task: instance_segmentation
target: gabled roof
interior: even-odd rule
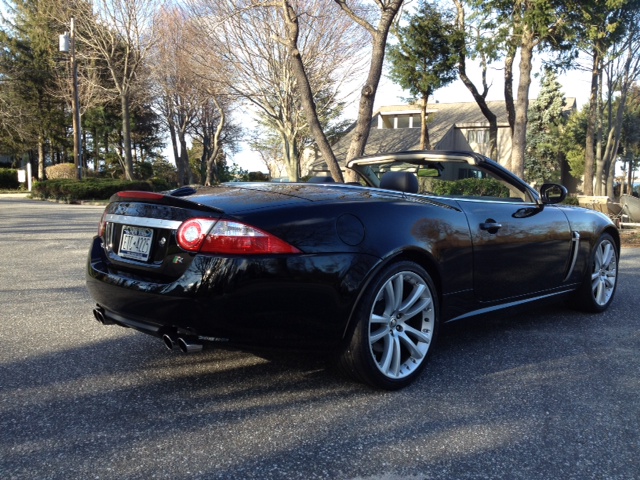
[[[382,107],[374,113],[364,154],[371,155],[387,152],[412,150],[419,149],[420,139],[420,128],[378,129],[377,116],[384,115],[419,113],[420,109],[419,105],[397,105]],[[462,103],[436,103],[427,105],[430,143],[434,149],[437,145],[452,128],[486,128],[489,124],[475,101]],[[340,164],[344,162],[353,133],[355,122],[348,133],[334,145],[333,150]],[[498,127],[508,127],[508,117],[504,101],[490,101],[486,104],[492,112],[497,115]],[[566,109],[575,109],[575,98],[566,99]]]
[[[421,108],[417,105],[384,106],[374,113],[365,150],[365,155],[370,155],[387,152],[419,149],[420,140],[420,128],[378,129],[377,119],[379,115],[391,115],[398,114],[419,113]],[[461,124],[468,126],[475,123],[478,127],[487,125],[486,119],[475,102],[466,102],[462,103],[436,103],[427,105],[429,134],[432,146],[436,145],[453,126]],[[339,162],[344,162],[353,133],[354,123],[348,133],[334,145],[334,152]],[[498,124],[508,124],[507,115],[504,101],[487,102],[488,106],[498,117]]]

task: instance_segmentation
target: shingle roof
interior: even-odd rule
[[[419,149],[420,141],[420,128],[379,129],[377,125],[377,116],[383,114],[419,112],[419,105],[397,105],[382,107],[374,113],[365,150],[365,155],[369,155],[387,152]],[[437,103],[428,105],[428,122],[430,142],[433,148],[437,148],[437,145],[453,127],[487,126],[487,121],[476,102],[464,102],[462,103]],[[498,125],[504,127],[508,126],[508,117],[504,101],[490,101],[486,104],[497,117]],[[355,122],[348,133],[333,146],[336,157],[341,164],[345,161]],[[565,109],[571,110],[575,108],[575,98],[567,98]]]
[[[418,149],[420,144],[420,128],[384,129],[378,129],[376,119],[378,115],[382,114],[419,112],[419,107],[415,105],[403,105],[401,106],[389,106],[383,107],[376,111],[373,118],[365,151],[365,155],[394,151],[413,150]],[[486,119],[475,102],[465,102],[463,103],[440,103],[428,105],[428,123],[430,142],[434,147],[452,127],[473,124],[486,125]],[[344,162],[352,135],[352,129],[345,136],[334,145],[334,152],[339,162]],[[504,100],[487,102],[488,106],[497,116],[498,124],[508,124]]]

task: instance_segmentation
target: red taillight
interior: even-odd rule
[[[195,252],[199,251],[209,231],[215,222],[215,220],[207,219],[201,219],[197,218],[188,220],[182,223],[177,232],[177,239],[179,246],[185,250]]]
[[[98,232],[98,236],[103,238],[106,230],[106,223],[107,210],[105,209],[101,218],[99,225]]]
[[[260,230],[239,222],[223,220],[218,222],[212,227],[214,220],[196,218],[185,221],[180,227],[177,234],[178,244],[184,249],[188,251],[207,253],[256,255],[261,254],[289,254],[302,253],[298,249],[276,237]]]

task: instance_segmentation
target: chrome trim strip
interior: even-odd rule
[[[564,294],[571,292],[574,289],[566,289],[564,290],[527,299],[515,301],[475,310],[453,318],[444,323],[448,323],[483,314],[521,305]]]
[[[564,283],[569,279],[574,270],[578,255],[579,251],[580,239],[580,235],[578,231],[573,231],[572,234],[573,238],[572,239],[572,247],[573,251],[571,263],[569,268],[567,274],[563,280]]]
[[[106,222],[136,226],[166,229],[177,230],[182,223],[181,221],[176,221],[154,218],[140,217],[125,215],[108,214],[105,218]]]

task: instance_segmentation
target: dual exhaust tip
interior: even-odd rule
[[[187,337],[179,337],[168,334],[163,334],[162,339],[165,345],[169,350],[173,350],[177,346],[179,350],[186,354],[199,352],[203,350],[203,344],[197,342],[195,338]],[[97,307],[93,309],[94,318],[103,325],[112,325],[116,323],[107,317],[103,308]]]
[[[175,337],[168,334],[164,334],[162,338],[165,345],[169,350],[173,350],[177,346],[183,353],[187,354],[199,352],[203,350],[203,345],[194,341],[194,340],[188,337]]]

